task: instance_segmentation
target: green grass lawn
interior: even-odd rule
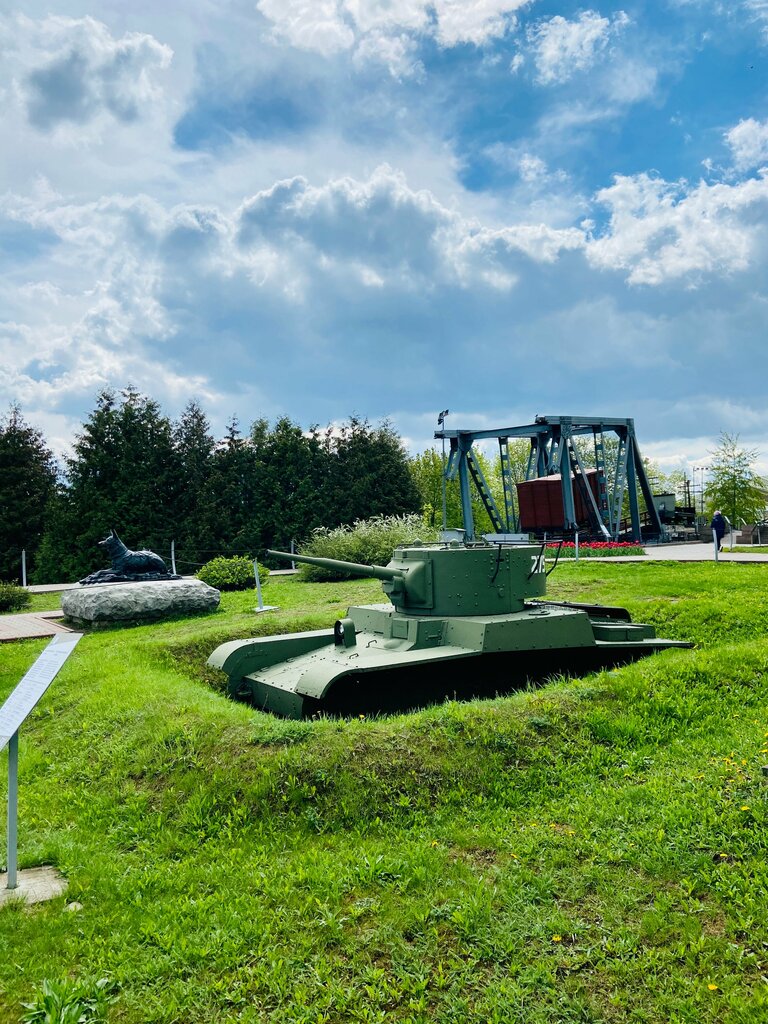
[[[550,579],[550,597],[623,604],[662,635],[696,641],[696,650],[666,652],[623,669],[550,685],[492,701],[445,705],[393,718],[286,722],[226,701],[204,659],[225,638],[329,625],[349,604],[380,600],[375,581],[309,585],[287,577],[268,581],[264,599],[281,610],[255,617],[253,593],[223,595],[221,611],[208,617],[89,633],[21,733],[20,866],[54,863],[69,877],[68,895],[44,905],[0,909],[0,1021],[16,1022],[43,986],[96,1021],[97,980],[108,977],[115,993],[107,1018],[113,1022],[331,1024],[342,1021],[471,1024],[627,1022],[754,1024],[768,1018],[768,776],[768,565],[605,562],[561,565]],[[29,641],[1,647],[0,699],[4,698],[46,643]]]

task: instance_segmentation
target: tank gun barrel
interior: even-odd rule
[[[406,576],[406,570],[375,565],[369,565],[328,558],[290,553],[272,550],[266,550],[268,555],[290,561],[314,565],[331,570],[346,572],[356,575],[390,581],[397,580],[404,580]]]

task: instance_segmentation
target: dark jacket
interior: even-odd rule
[[[711,527],[718,540],[722,540],[723,537],[726,531],[726,524],[725,519],[722,514],[716,513],[713,517],[711,523]]]

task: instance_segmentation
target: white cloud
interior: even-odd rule
[[[768,0],[744,0],[744,7],[752,17],[752,18],[763,26],[763,34],[768,38]]]
[[[480,46],[492,39],[502,37],[514,23],[514,13],[528,4],[531,0],[434,0],[433,4],[437,21],[436,37],[441,46],[449,47],[464,43],[469,43]]]
[[[306,351],[306,358],[327,359],[328,342],[353,310],[359,322],[387,335],[390,316],[433,317],[447,305],[496,308],[510,296],[525,310],[524,284],[557,272],[558,261],[571,259],[568,275],[588,275],[589,267],[622,271],[630,283],[654,285],[677,279],[696,282],[704,273],[723,274],[749,268],[764,236],[759,208],[768,202],[768,179],[750,180],[739,185],[676,185],[647,177],[619,178],[595,197],[611,211],[609,228],[596,238],[586,234],[589,225],[559,228],[524,220],[499,226],[467,216],[438,200],[431,191],[412,189],[403,176],[384,166],[366,178],[334,177],[317,186],[300,177],[280,181],[232,208],[186,203],[168,208],[148,197],[106,197],[90,203],[76,203],[41,184],[29,197],[6,196],[0,204],[0,215],[29,230],[57,240],[47,258],[26,262],[17,278],[0,281],[2,390],[25,401],[33,393],[56,409],[69,396],[129,380],[162,399],[185,392],[217,400],[227,387],[240,387],[245,367],[266,357],[259,344],[246,356],[248,332],[232,335],[230,352],[219,319],[259,325],[255,336],[276,349]],[[528,317],[527,337],[561,337],[563,359],[582,357],[572,346],[573,332],[591,338],[597,329],[628,337],[644,362],[664,362],[668,332],[655,348],[646,340],[658,333],[641,314],[619,329],[620,316],[607,300],[583,301],[575,294],[545,316]],[[541,159],[527,153],[521,164],[533,177],[548,173]],[[209,353],[212,342],[223,357],[211,365]]]
[[[321,53],[327,56],[353,48],[355,35],[337,0],[258,0],[257,9],[274,24],[276,36],[298,48]]]
[[[627,280],[633,284],[656,285],[683,278],[695,284],[703,274],[729,274],[745,270],[756,262],[761,246],[765,246],[768,208],[768,175],[735,185],[699,183],[691,187],[686,182],[672,183],[644,174],[634,176],[617,176],[613,185],[598,192],[595,198],[611,210],[609,228],[603,235],[588,242],[587,253],[590,262],[599,268],[628,270]]]
[[[419,77],[423,76],[423,66],[416,56],[417,47],[414,38],[406,33],[394,34],[379,31],[375,31],[364,36],[358,44],[354,52],[355,65],[362,66],[370,62],[381,64],[388,68],[395,78]]]
[[[76,203],[44,186],[25,197],[6,195],[0,202],[0,218],[53,241],[48,256],[25,263],[20,288],[13,278],[0,282],[0,305],[6,316],[0,327],[0,391],[17,396],[27,407],[31,396],[57,410],[66,399],[129,380],[162,399],[184,392],[217,400],[222,373],[239,379],[243,341],[237,338],[230,361],[209,362],[212,336],[219,351],[223,343],[214,322],[240,315],[259,325],[274,346],[277,334],[307,333],[305,339],[285,343],[311,346],[319,359],[328,338],[315,336],[318,317],[333,318],[352,301],[362,317],[368,300],[372,310],[430,306],[436,295],[485,294],[501,296],[514,287],[525,265],[554,263],[561,253],[583,246],[583,233],[576,229],[558,230],[532,223],[494,229],[445,206],[428,190],[412,190],[402,176],[383,166],[366,179],[335,178],[315,187],[302,177],[281,181],[230,210],[186,203],[168,209],[149,197],[108,196],[89,203]]]
[[[160,92],[155,75],[169,66],[173,55],[171,50],[149,34],[132,32],[115,39],[104,24],[89,17],[78,19],[52,16],[36,21],[21,15],[0,20],[0,41],[5,49],[3,66],[14,92],[23,105],[29,122],[41,132],[50,132],[69,126],[81,127],[106,118],[128,125],[145,115]]]
[[[559,84],[565,82],[577,72],[589,69],[606,47],[611,36],[616,34],[630,21],[624,12],[619,12],[611,19],[603,17],[594,11],[589,10],[581,13],[575,21],[569,21],[560,15],[539,23],[529,30],[528,37],[533,47],[538,80],[543,84]]]
[[[761,122],[751,118],[741,120],[725,134],[725,139],[732,151],[736,168],[740,170],[747,170],[758,167],[768,162],[768,120]]]
[[[533,0],[258,0],[257,8],[272,24],[275,36],[295,47],[329,56],[345,51],[354,52],[358,60],[374,60],[387,65],[397,75],[420,70],[420,65],[410,57],[416,41],[425,37],[432,38],[444,49],[466,44],[481,46],[504,35],[515,23],[515,13]]]
[[[521,256],[537,262],[553,263],[562,252],[581,247],[585,239],[580,229],[554,229],[542,224],[519,224],[512,227],[491,228],[464,217],[439,203],[431,192],[411,190],[402,176],[382,166],[366,182],[343,177],[314,188],[303,177],[284,181],[248,200],[237,214],[238,237],[244,252],[257,254],[262,269],[265,251],[271,253],[270,266],[293,278],[310,276],[312,267],[319,266],[330,274],[350,265],[366,267],[377,287],[385,282],[390,288],[434,290],[437,285],[481,283],[504,291],[514,283],[515,273],[509,264]],[[281,253],[281,260],[274,260],[274,253]]]

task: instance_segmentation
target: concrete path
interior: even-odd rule
[[[63,613],[58,611],[4,615],[0,615],[0,643],[24,639],[51,637],[59,633],[65,633],[73,631],[56,620],[63,618]]]
[[[690,542],[681,544],[673,544],[649,545],[645,546],[645,554],[632,556],[614,556],[600,559],[601,561],[622,562],[657,560],[688,562],[713,562],[715,558],[713,542],[701,543]],[[736,552],[730,553],[726,544],[718,556],[719,561],[725,562],[760,563],[768,563],[768,553]]]

